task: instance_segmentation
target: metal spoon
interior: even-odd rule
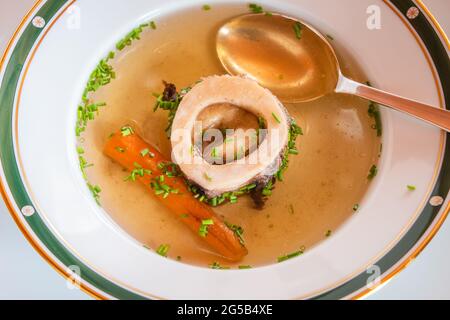
[[[247,14],[233,19],[219,29],[216,46],[219,58],[225,68],[230,74],[247,76],[257,81],[263,86],[269,89],[284,102],[303,102],[313,100],[333,92],[352,94],[408,114],[439,127],[444,130],[450,131],[450,111],[444,110],[382,91],[346,78],[342,73],[334,50],[326,38],[311,26],[304,22],[278,14]]]

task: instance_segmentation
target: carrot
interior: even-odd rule
[[[129,179],[139,181],[147,187],[156,197],[163,204],[185,224],[219,254],[230,261],[239,261],[248,253],[238,237],[220,218],[216,216],[210,207],[196,199],[188,189],[183,178],[176,176],[170,164],[158,150],[151,146],[135,133],[131,127],[124,127],[118,132],[113,134],[105,144],[104,151],[106,155],[131,173]],[[202,236],[200,231],[204,222],[208,222],[207,229],[207,234]]]

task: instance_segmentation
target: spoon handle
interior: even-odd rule
[[[336,92],[352,94],[372,101],[418,118],[438,127],[450,133],[450,111],[438,108],[422,103],[385,92],[381,90],[370,87],[341,76],[337,87]]]

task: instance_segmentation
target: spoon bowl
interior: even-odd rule
[[[305,23],[283,15],[250,14],[238,17],[228,22],[220,29],[217,39],[217,51],[220,59],[228,72],[235,75],[248,76],[259,82],[263,86],[269,89],[283,101],[292,103],[314,100],[334,91],[337,85],[339,74],[339,64],[333,49],[325,37]]]
[[[276,13],[248,14],[236,17],[223,25],[218,32],[216,46],[219,59],[229,74],[250,77],[273,92],[282,102],[293,103],[311,101],[333,92],[351,94],[361,97],[410,115],[450,132],[450,112],[419,102],[388,93],[354,81],[345,77],[341,72],[339,62],[332,46],[325,36],[308,24],[300,20]]]

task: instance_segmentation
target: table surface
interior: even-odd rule
[[[55,272],[33,249],[19,231],[8,212],[3,202],[0,199],[0,274],[3,278],[0,287],[0,299],[63,299],[78,300],[91,299],[88,295],[67,285],[65,279]],[[431,243],[417,259],[405,270],[375,293],[367,299],[450,299],[450,257],[447,249],[450,245],[450,219],[448,219]],[[11,12],[5,20],[0,20],[0,52],[2,52],[7,41],[22,17],[31,6],[35,0],[12,1],[8,0],[0,0],[0,10]],[[446,32],[450,35],[450,0],[423,0],[437,18]]]

